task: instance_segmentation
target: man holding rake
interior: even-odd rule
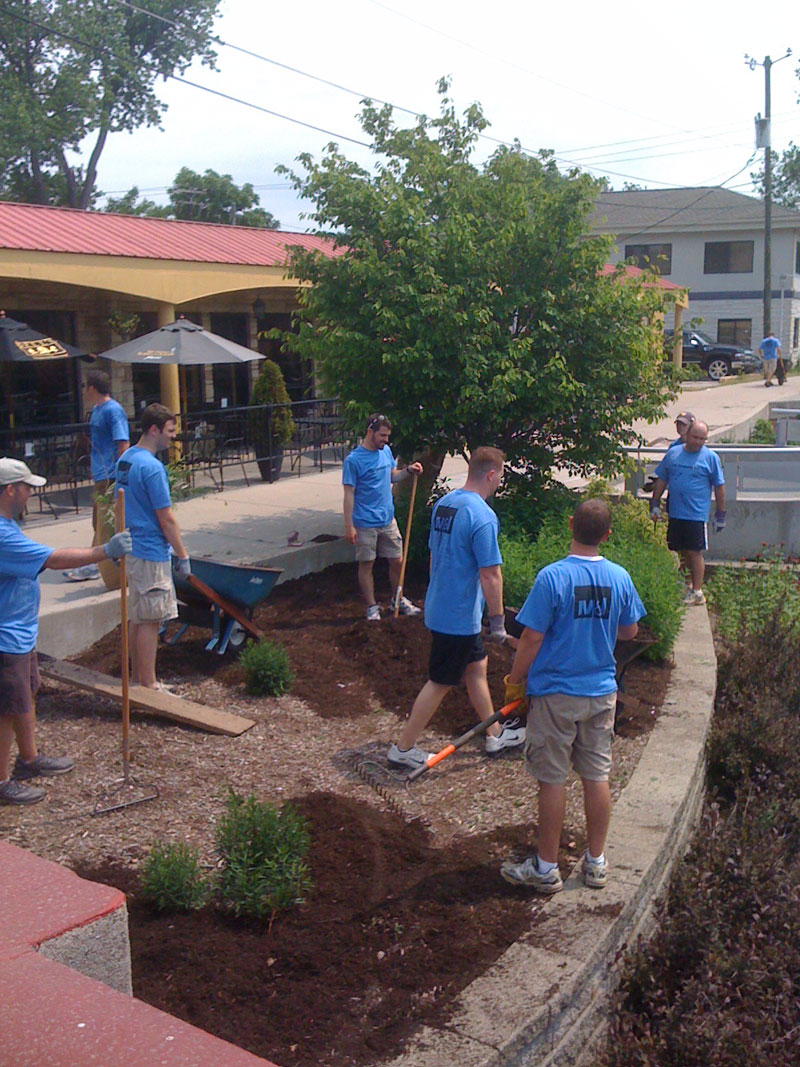
[[[480,447],[471,454],[466,484],[438,500],[433,510],[429,540],[431,557],[430,580],[425,602],[425,626],[433,632],[428,679],[415,701],[408,720],[388,753],[388,764],[412,771],[426,764],[430,754],[418,748],[416,742],[451,688],[464,680],[471,703],[481,722],[494,714],[487,678],[488,658],[480,635],[484,603],[490,616],[490,641],[501,643],[506,639],[503,602],[502,561],[497,540],[498,518],[487,502],[502,482],[505,456],[498,448]],[[486,755],[494,755],[523,743],[526,729],[518,718],[487,728]]]
[[[355,546],[359,587],[366,603],[366,620],[381,621],[381,610],[375,599],[373,572],[374,560],[379,555],[387,559],[394,604],[400,579],[403,551],[402,540],[394,515],[392,484],[420,475],[423,469],[419,462],[411,463],[401,470],[397,469],[389,444],[392,424],[384,414],[373,414],[368,418],[365,435],[360,445],[345,458],[342,475],[344,490],[344,516],[345,538]],[[410,616],[419,615],[421,610],[401,594],[399,602],[399,614]]]

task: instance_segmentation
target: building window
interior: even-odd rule
[[[730,344],[747,348],[751,346],[752,334],[752,319],[719,319],[717,330],[719,343]]]
[[[794,318],[793,322],[792,345],[793,350],[800,347],[800,318]]]
[[[797,242],[796,245],[795,271],[795,273],[800,273],[800,242]]]
[[[754,241],[732,241],[730,242],[705,242],[704,274],[752,273],[753,269]]]
[[[665,244],[638,244],[625,246],[625,259],[635,259],[636,266],[642,269],[656,269],[660,275],[671,275],[671,266],[672,244]]]

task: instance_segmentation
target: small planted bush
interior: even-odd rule
[[[142,886],[145,897],[160,911],[185,911],[201,908],[205,903],[209,894],[209,886],[199,867],[197,850],[184,843],[169,844],[157,842],[145,861],[142,878]]]
[[[309,836],[305,819],[288,804],[281,809],[257,800],[253,794],[245,798],[230,789],[225,813],[217,829],[216,844],[222,863],[217,885],[219,895],[224,905],[237,916],[272,919],[277,911],[301,902],[311,886],[309,870],[305,859],[309,846]]]
[[[276,642],[266,639],[256,642],[250,641],[240,655],[239,660],[245,672],[245,685],[248,692],[257,696],[279,696],[288,692],[295,680],[287,652],[283,646]]]
[[[672,555],[665,545],[663,531],[654,529],[643,503],[626,496],[617,501],[609,501],[612,508],[612,529],[610,537],[601,547],[601,554],[622,566],[629,572],[647,612],[644,622],[657,641],[645,651],[648,658],[661,659],[670,653],[679,630],[682,616],[681,601],[683,593],[682,583]],[[520,607],[526,598],[540,569],[544,566],[561,558],[569,551],[571,536],[565,515],[545,520],[535,541],[500,536],[503,559],[504,599],[510,605]],[[573,508],[578,499],[573,497],[572,504]],[[592,496],[600,495],[593,489]]]
[[[729,642],[761,633],[777,610],[781,628],[791,634],[800,635],[800,576],[796,570],[787,566],[778,555],[774,554],[750,567],[719,566],[707,584],[708,598],[716,614],[719,633]]]

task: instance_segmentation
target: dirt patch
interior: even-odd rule
[[[245,694],[236,661],[203,651],[209,632],[192,628],[178,644],[159,649],[159,675],[185,697],[250,717],[257,725],[238,738],[215,736],[134,714],[131,733],[133,768],[137,783],[158,785],[158,800],[95,819],[91,814],[95,801],[118,796],[108,789],[120,773],[119,710],[106,700],[46,682],[38,701],[40,743],[49,752],[67,752],[77,759],[75,774],[47,782],[48,801],[23,812],[0,808],[0,831],[7,840],[130,892],[135,993],[145,1000],[288,1067],[313,1063],[347,1067],[398,1051],[414,1026],[445,1020],[459,992],[533,922],[540,906],[503,883],[496,872],[502,857],[524,854],[536,840],[535,786],[524,772],[519,749],[488,760],[479,742],[464,748],[412,785],[385,773],[385,753],[426,676],[429,637],[418,617],[367,623],[355,587],[354,567],[341,566],[275,588],[256,616],[258,623],[287,649],[297,678],[290,696],[264,700]],[[290,798],[307,814],[311,829],[313,890],[307,902],[277,919],[268,937],[265,928],[220,917],[211,909],[186,917],[153,917],[137,894],[137,871],[155,841],[187,841],[197,847],[205,865],[214,865],[213,834],[229,786],[279,805]],[[618,796],[636,764],[668,683],[669,669],[636,660],[626,669],[625,688],[639,703],[622,709],[614,748],[613,797]],[[434,752],[475,721],[463,687],[450,695],[422,740]],[[578,859],[584,840],[580,782],[570,779],[561,858],[565,870]],[[118,632],[76,659],[110,675],[119,673]],[[497,707],[512,653],[494,646],[490,651],[490,684]],[[383,797],[353,772],[355,758],[371,760]],[[424,592],[424,575],[408,574],[405,591],[419,602]],[[388,600],[387,575],[379,570],[378,593]]]

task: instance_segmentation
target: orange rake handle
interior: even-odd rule
[[[484,733],[493,724],[508,716],[522,704],[523,700],[515,700],[506,705],[489,717],[482,721],[437,753],[430,756],[422,766],[417,768],[408,775],[407,781],[412,782],[474,738]]]

